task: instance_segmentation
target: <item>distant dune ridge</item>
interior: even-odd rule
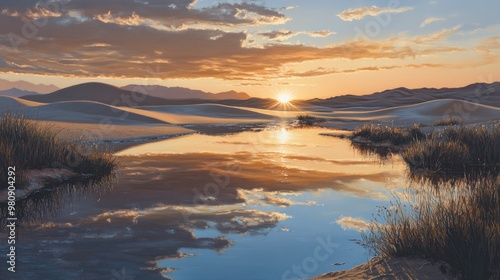
[[[71,101],[82,100],[98,102],[114,106],[126,106],[128,107],[142,105],[151,105],[162,104],[165,100],[161,98],[146,95],[142,93],[134,92],[103,83],[90,82],[92,83],[85,83],[72,86],[58,90],[49,94],[39,95],[30,95],[21,97],[24,99],[44,103],[51,103],[65,101]]]
[[[4,109],[10,109],[8,110],[37,106],[42,104],[40,103],[34,102],[14,97],[6,96],[1,96],[0,94],[0,110]]]
[[[48,93],[53,92],[59,89],[59,88],[53,85],[38,84],[34,84],[26,81],[16,81],[14,82],[2,79],[0,79],[0,91],[9,90],[15,88],[19,90],[30,91],[30,92],[41,93]],[[4,95],[2,94],[0,93],[0,95]]]
[[[337,109],[358,107],[362,110],[377,109],[415,104],[438,99],[454,99],[463,100],[484,105],[494,106],[496,107],[500,106],[500,82],[490,83],[492,84],[482,83],[473,84],[460,88],[444,88],[440,89],[428,88],[415,89],[399,88],[388,90],[367,95],[358,96],[354,95],[346,95],[323,99],[319,99],[309,100],[308,102],[315,105],[329,107]]]
[[[147,91],[143,86],[134,87],[130,87],[135,90],[129,90],[102,83],[93,83],[88,83],[80,84],[62,89],[49,94],[41,94],[21,96],[24,99],[44,103],[51,103],[65,101],[87,100],[106,104],[114,106],[124,106],[128,107],[143,106],[178,105],[189,105],[211,103],[233,106],[238,106],[255,108],[268,109],[276,105],[276,101],[273,99],[252,98],[244,93],[238,93],[228,92],[215,94],[203,93],[215,96],[218,98],[236,96],[240,97],[248,96],[248,99],[201,99],[194,98],[184,99],[168,99],[150,95],[153,91]],[[190,92],[194,90],[184,89]],[[162,88],[158,86],[151,86],[153,87]]]
[[[202,99],[167,99],[100,83],[85,83],[54,91],[49,94],[35,94],[18,97],[0,96],[0,113],[9,111],[15,114],[21,114],[33,119],[61,123],[78,133],[78,128],[85,127],[95,130],[106,131],[106,135],[113,135],[108,126],[112,127],[122,135],[132,136],[127,127],[134,127],[133,132],[142,135],[153,135],[159,131],[163,133],[170,131],[184,131],[177,125],[190,124],[213,124],[260,123],[284,119],[293,120],[300,114],[310,114],[328,120],[322,125],[340,128],[353,129],[363,123],[375,123],[399,125],[408,125],[420,122],[430,124],[449,115],[457,116],[464,119],[466,123],[475,123],[493,120],[500,120],[500,83],[486,84],[475,84],[457,89],[411,89],[400,88],[362,96],[347,95],[325,99],[297,100],[290,105],[279,105],[276,100],[259,98],[210,100]],[[189,96],[207,93],[185,89]],[[166,89],[176,88],[158,88],[157,94],[164,94]],[[72,127],[69,123],[80,124]]]
[[[37,95],[40,93],[33,91],[23,90],[16,88],[10,88],[12,89],[0,90],[0,96],[4,96],[19,97],[29,95]]]
[[[495,119],[500,117],[500,108],[491,106],[483,105],[466,101],[453,99],[439,99],[415,104],[392,107],[391,108],[365,111],[353,110],[355,111],[336,111],[336,117],[349,118],[357,120],[368,120],[372,119],[383,120],[397,120],[399,123],[404,122],[410,123],[421,122],[432,122],[437,119],[450,115],[457,116],[471,122],[476,121],[478,122],[490,119]]]
[[[230,91],[218,93],[212,93],[180,87],[167,87],[155,85],[151,86],[135,85],[128,85],[121,88],[123,89],[141,92],[151,96],[159,97],[167,99],[193,99],[216,100],[232,99],[239,100],[245,100],[251,98],[247,93],[242,92]]]

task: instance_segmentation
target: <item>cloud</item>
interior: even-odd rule
[[[191,28],[198,28],[215,29],[224,27],[272,25],[286,23],[289,19],[278,9],[273,9],[251,3],[219,3],[215,5],[199,9],[195,8],[197,0],[167,0],[163,1],[157,0],[146,1],[124,0],[74,0],[66,2],[56,2],[57,4],[50,5],[46,4],[47,7],[42,7],[28,3],[9,0],[3,3],[4,7],[0,6],[3,15],[24,16],[31,18],[63,17],[60,22],[67,21],[76,15],[82,21],[103,20],[107,23],[112,23],[122,25],[132,25],[145,24],[151,28],[178,30],[183,30]]]
[[[421,28],[425,26],[434,22],[443,21],[445,21],[445,19],[443,18],[430,17],[430,18],[425,19],[421,24],[420,26]]]
[[[424,36],[415,37],[413,40],[414,43],[420,44],[437,41],[444,39],[457,32],[461,27],[461,25],[458,25],[451,28],[441,30],[428,35]]]
[[[336,33],[335,32],[327,30],[317,31],[303,31],[295,32],[288,30],[274,30],[276,31],[271,31],[258,33],[258,35],[260,35],[272,40],[277,40],[282,41],[301,34],[307,35],[311,37],[326,37]]]
[[[254,80],[260,77],[275,76],[285,64],[316,60],[342,58],[353,59],[376,59],[380,58],[393,59],[414,57],[419,55],[419,51],[409,46],[400,47],[389,42],[377,42],[351,41],[324,47],[297,45],[271,44],[260,47],[245,47],[244,43],[249,38],[245,32],[226,32],[219,30],[193,30],[171,31],[159,30],[139,25],[133,25],[134,19],[117,18],[113,14],[113,20],[127,21],[129,25],[107,23],[100,20],[92,20],[65,25],[59,24],[58,18],[50,18],[46,27],[37,29],[37,39],[27,40],[13,49],[12,38],[4,37],[0,39],[0,54],[5,63],[0,70],[21,73],[89,77],[117,77],[192,78],[208,77],[230,80]],[[0,34],[8,34],[13,31],[11,26],[23,26],[22,20],[16,17],[0,16]],[[439,51],[439,49],[427,49],[426,54]],[[20,65],[33,67],[20,67]]]
[[[298,34],[289,30],[274,30],[276,31],[272,31],[257,33],[270,39],[283,40],[285,40],[297,35]]]
[[[370,7],[353,8],[345,10],[338,14],[337,16],[344,21],[360,20],[367,16],[376,16],[380,14],[387,13],[402,13],[413,9],[412,7],[390,8],[381,8],[374,5]]]
[[[484,55],[484,60],[489,63],[493,62],[499,58],[500,46],[500,36],[494,36],[483,39],[478,46],[478,50],[482,51]]]
[[[362,232],[368,229],[370,225],[371,224],[359,218],[347,217],[342,217],[335,222],[340,225],[344,230],[354,230]]]
[[[67,77],[154,78],[169,79],[212,78],[228,80],[261,81],[271,78],[287,78],[287,64],[313,61],[339,59],[396,59],[415,58],[419,56],[461,50],[455,47],[417,46],[409,38],[407,44],[396,44],[390,40],[378,41],[347,41],[323,47],[299,44],[286,44],[278,42],[300,34],[315,37],[324,37],[334,33],[328,30],[293,32],[285,29],[254,34],[230,28],[284,22],[289,19],[278,10],[247,3],[234,4],[222,3],[204,8],[196,8],[195,1],[167,0],[138,1],[126,0],[72,0],[56,8],[30,6],[24,1],[9,1],[9,7],[0,7],[0,65],[0,72],[63,76]],[[31,30],[30,36],[23,36],[21,31],[26,24],[21,17],[35,9],[52,11],[43,19],[44,25]],[[431,42],[443,38],[457,29],[415,38],[415,42],[422,43]],[[336,73],[330,70],[319,69],[297,75],[308,77]],[[276,42],[270,43],[258,43],[260,35]]]
[[[355,68],[341,69],[329,69],[322,67],[302,72],[292,71],[287,72],[285,76],[292,77],[314,77],[328,75],[333,74],[337,74],[354,73],[364,71],[377,71],[408,68],[414,69],[425,68],[432,68],[447,67],[443,64],[423,63],[421,64],[395,65],[385,66],[372,66]],[[350,164],[356,163],[347,161],[342,164]],[[343,162],[335,161],[330,161],[337,164],[341,163]],[[373,164],[378,164],[377,162],[373,162]]]

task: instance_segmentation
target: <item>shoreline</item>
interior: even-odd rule
[[[115,135],[109,134],[104,138],[96,142],[89,140],[76,139],[76,142],[82,145],[90,145],[95,144],[106,149],[113,154],[131,147],[135,146],[184,136],[199,133],[211,135],[219,135],[237,133],[261,128],[268,123],[233,123],[231,124],[201,124],[183,125],[179,127],[184,131],[179,133],[162,134],[147,136],[121,138],[120,136],[129,136],[127,135]],[[25,170],[24,175],[28,181],[27,185],[20,189],[16,187],[16,196],[15,201],[21,200],[37,192],[42,191],[49,186],[49,183],[53,183],[62,184],[80,178],[91,177],[91,174],[78,174],[68,169],[62,168],[46,168],[39,170]],[[0,205],[8,203],[8,190],[0,190]],[[66,137],[76,133],[77,129],[68,128],[62,129],[59,127]]]
[[[362,264],[347,270],[324,273],[309,280],[329,280],[352,279],[390,279],[401,280],[424,279],[443,279],[450,280],[457,279],[452,270],[446,263],[438,261],[434,262],[431,262],[421,258],[397,257],[375,257]]]

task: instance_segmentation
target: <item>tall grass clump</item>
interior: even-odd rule
[[[417,139],[425,138],[425,134],[421,130],[421,125],[416,124],[409,128],[403,128],[384,126],[375,125],[364,125],[356,129],[352,134],[352,138],[358,137],[362,137],[367,139],[375,143],[379,142],[388,141],[395,145],[407,144]]]
[[[457,141],[464,144],[468,148],[470,156],[469,164],[484,167],[498,168],[500,163],[500,125],[489,125],[491,126],[470,127],[472,126],[450,127],[445,129],[444,134],[446,140],[453,141]]]
[[[13,165],[16,169],[16,177],[23,179],[23,171],[32,169],[55,168],[63,168],[68,169],[80,174],[100,175],[104,176],[112,172],[116,165],[116,161],[111,154],[97,150],[98,149],[87,150],[73,142],[58,137],[57,132],[46,125],[41,125],[31,120],[9,114],[5,114],[0,119],[0,188],[7,188],[7,168]],[[17,182],[17,187],[22,187],[23,182]]]
[[[298,115],[297,118],[298,124],[301,125],[311,126],[315,124],[325,122],[326,120],[322,118],[315,117],[310,115]]]
[[[414,142],[406,149],[402,152],[401,156],[408,166],[411,171],[434,172],[462,173],[464,171],[466,162],[469,160],[469,156],[468,147],[459,141],[442,141],[432,138],[427,140]]]
[[[448,116],[448,117],[441,119],[437,120],[434,122],[434,126],[446,126],[459,125],[463,125],[464,121],[461,118],[453,116]]]
[[[413,256],[442,261],[450,265],[462,279],[499,279],[500,275],[500,186],[498,181],[483,179],[473,185],[463,186],[459,188],[445,188],[436,193],[421,190],[417,193],[411,195],[410,203],[404,203],[399,199],[389,208],[381,207],[374,221],[371,225],[370,230],[364,237],[369,247],[382,256]]]
[[[489,126],[473,127],[469,126],[447,127],[441,135],[434,136],[426,141],[417,141],[413,143],[402,153],[402,157],[409,166],[411,170],[424,170],[434,172],[458,172],[471,171],[479,169],[491,172],[496,172],[500,171],[500,126],[495,125]]]

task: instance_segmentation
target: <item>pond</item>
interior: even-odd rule
[[[52,215],[41,218],[19,232],[17,278],[8,278],[4,268],[0,273],[1,279],[304,279],[329,271],[349,269],[366,261],[371,257],[361,243],[361,234],[379,205],[388,205],[393,193],[402,191],[406,187],[405,166],[398,155],[382,163],[353,148],[348,140],[321,135],[333,131],[319,128],[295,129],[277,126],[257,131],[249,131],[228,135],[213,136],[197,134],[136,146],[117,153],[120,163],[117,179],[112,188],[97,195],[73,195],[61,196],[59,205]],[[6,242],[1,242],[0,251],[6,251]]]

